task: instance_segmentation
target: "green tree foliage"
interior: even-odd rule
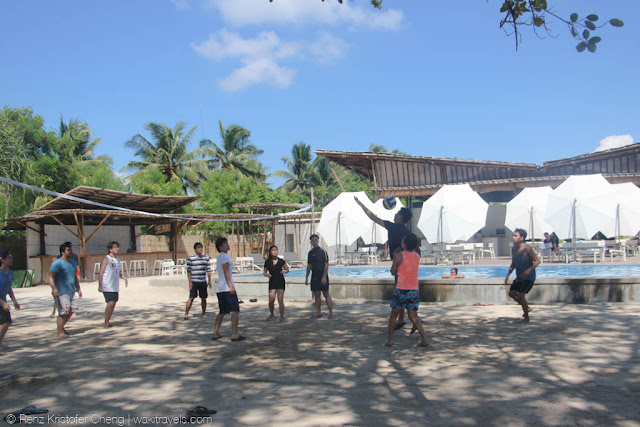
[[[128,171],[157,170],[161,172],[166,182],[177,180],[181,182],[184,194],[190,189],[195,190],[199,189],[200,181],[208,175],[206,163],[203,159],[204,155],[201,149],[187,151],[196,127],[195,125],[185,133],[185,122],[178,122],[172,129],[165,124],[149,122],[144,128],[150,133],[153,143],[140,134],[134,135],[129,141],[125,142],[125,147],[134,149],[136,157],[140,159],[129,162],[122,170]]]
[[[29,107],[14,108],[4,107],[0,112],[0,174],[14,180],[38,187],[63,193],[79,185],[84,185],[115,189],[124,189],[122,181],[114,176],[111,166],[111,159],[107,156],[94,156],[94,151],[101,138],[92,140],[92,132],[85,122],[73,119],[67,124],[61,119],[58,132],[44,130],[44,120]],[[0,210],[4,218],[24,215],[50,199],[50,196],[20,187],[3,184],[0,188],[5,203],[0,203]]]
[[[223,122],[219,120],[220,145],[208,139],[204,139],[200,142],[200,146],[206,156],[211,159],[207,161],[210,170],[222,170],[234,172],[239,177],[251,177],[259,181],[263,181],[266,177],[263,166],[257,159],[259,155],[263,153],[263,150],[259,150],[250,140],[250,131],[236,124],[232,125],[225,129]]]
[[[14,115],[15,112],[5,108],[0,114],[0,175],[13,180],[21,182],[29,181],[33,173],[32,163],[29,148],[25,140],[25,134],[27,129],[22,128],[18,125],[29,117],[33,117],[32,111],[24,110],[22,114]],[[25,200],[25,193],[24,189],[5,183],[0,183],[0,193],[4,199],[4,203],[2,209],[4,219],[17,214],[21,214],[25,209],[24,198]],[[15,117],[21,118],[17,123],[12,120]]]
[[[509,35],[514,35],[517,50],[521,35],[521,27],[531,27],[536,34],[540,36],[539,29],[547,34],[551,34],[548,24],[555,19],[565,24],[573,37],[580,42],[575,46],[578,52],[588,51],[595,54],[598,44],[602,38],[594,35],[594,31],[605,26],[621,27],[625,24],[619,19],[613,18],[598,25],[599,16],[595,14],[589,14],[582,20],[576,11],[570,15],[568,19],[563,18],[554,12],[549,5],[550,1],[544,0],[504,0],[500,10],[504,15],[499,27],[506,29]]]
[[[181,196],[185,195],[182,182],[177,179],[166,181],[165,177],[159,169],[149,168],[138,171],[129,177],[131,189],[133,192],[141,194],[157,195],[174,196]]]
[[[116,175],[112,168],[113,161],[110,158],[106,159],[91,159],[94,161],[86,161],[75,163],[73,166],[78,173],[78,184],[88,186],[108,189],[120,191],[127,191],[128,187],[125,183],[124,178]]]
[[[408,154],[397,149],[390,151],[384,146],[375,144],[370,144],[369,151],[375,153],[387,153],[401,155],[408,155]]]
[[[293,146],[290,158],[286,156],[281,159],[287,167],[287,171],[277,171],[273,174],[288,180],[278,189],[282,193],[301,196],[305,202],[310,202],[311,187],[314,191],[314,203],[319,209],[325,206],[343,191],[334,174],[333,170],[344,187],[344,191],[349,192],[365,191],[371,198],[370,182],[362,178],[355,173],[336,164],[327,162],[323,157],[316,157],[312,162],[312,151],[310,145],[301,142]]]
[[[68,124],[64,122],[62,115],[61,117],[56,142],[53,150],[61,160],[76,164],[92,162],[95,163],[105,161],[110,164],[111,158],[105,155],[94,157],[95,151],[102,138],[91,139],[93,133],[86,122],[76,119],[71,119]]]
[[[289,193],[298,192],[307,195],[311,186],[314,172],[311,162],[312,157],[310,145],[301,142],[292,146],[291,154],[291,158],[283,155],[282,160],[288,170],[284,171],[276,171],[273,175],[287,179],[281,190]]]
[[[506,30],[508,35],[513,35],[517,51],[521,36],[521,27],[531,27],[536,35],[541,36],[537,31],[541,29],[548,34],[552,34],[548,26],[554,19],[566,24],[572,36],[579,41],[576,50],[580,52],[587,50],[594,54],[601,39],[599,36],[594,36],[592,32],[609,24],[614,27],[624,27],[623,20],[615,18],[609,20],[600,25],[595,24],[600,18],[595,14],[588,14],[586,19],[580,19],[577,12],[572,13],[569,18],[563,18],[553,12],[549,4],[552,0],[504,0],[499,11],[505,15],[500,23],[500,27]],[[368,0],[373,7],[381,10],[383,0]],[[337,0],[339,4],[343,4],[343,0]]]

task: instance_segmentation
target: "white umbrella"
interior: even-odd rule
[[[371,221],[354,199],[354,195],[367,206],[370,210],[374,207],[365,192],[344,192],[334,199],[323,209],[321,219],[317,230],[329,246],[342,245],[349,245],[356,241],[359,237],[365,234]]]
[[[445,185],[424,203],[417,226],[423,233],[429,242],[454,242],[459,240],[466,241],[475,233],[485,226],[488,204],[475,192],[471,188],[469,184],[460,185]]]
[[[362,237],[365,244],[383,244],[387,242],[388,238],[388,231],[383,227],[370,220],[369,221],[369,228]],[[393,222],[395,215],[403,206],[399,199],[396,198],[396,206],[392,209],[386,209],[383,205],[384,199],[379,199],[373,204],[373,208],[371,210],[375,215],[383,220]]]
[[[553,191],[549,196],[547,204],[547,214],[545,219],[556,233],[564,238],[580,238],[589,239],[599,231],[603,230],[614,216],[617,203],[611,184],[600,174],[593,175],[581,175],[571,176]]]
[[[616,240],[619,240],[620,236],[635,236],[640,229],[640,189],[634,183],[623,183],[619,184],[612,184],[611,186],[617,199],[617,203],[614,216],[600,231],[608,237],[615,236]]]
[[[549,186],[543,187],[530,187],[524,189],[506,205],[506,211],[505,226],[513,231],[517,228],[522,228],[527,230],[529,239],[533,240],[535,235],[541,236],[543,232],[548,232],[553,231],[551,227],[544,219],[549,194],[554,190]]]

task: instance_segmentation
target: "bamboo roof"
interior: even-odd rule
[[[111,190],[85,186],[79,186],[65,193],[65,195],[71,196],[117,207],[154,213],[167,213],[189,204],[202,197],[201,195],[189,196],[162,196],[141,194]],[[72,209],[95,210],[105,209],[97,206],[60,197],[57,197],[38,208],[33,212],[42,211],[55,211]]]
[[[40,210],[34,211],[24,216],[7,220],[6,229],[17,230],[25,230],[27,222],[33,222],[41,224],[60,225],[58,224],[74,225],[81,221],[84,225],[153,225],[166,224],[174,222],[182,222],[197,223],[209,219],[225,220],[231,222],[252,220],[256,221],[279,222],[294,219],[306,219],[312,217],[312,213],[303,213],[280,216],[275,218],[259,219],[261,215],[242,213],[215,214],[209,213],[174,213],[170,215],[176,218],[158,216],[150,214],[103,209],[61,209],[59,210]],[[319,218],[321,213],[316,212],[314,217]]]
[[[268,211],[278,209],[300,209],[307,206],[306,204],[287,203],[271,202],[266,202],[264,203],[240,203],[232,205],[235,208],[244,209],[257,210]]]

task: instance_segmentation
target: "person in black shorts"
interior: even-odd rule
[[[235,285],[233,281],[233,263],[229,254],[230,246],[228,241],[225,237],[220,237],[214,242],[219,254],[216,260],[217,265],[218,279],[216,286],[216,291],[219,307],[219,312],[215,320],[212,340],[217,340],[222,337],[219,332],[223,320],[226,314],[230,313],[231,317],[232,332],[231,341],[235,342],[247,340],[239,332],[239,302]]]
[[[530,308],[526,299],[526,295],[533,287],[536,276],[535,268],[540,264],[540,261],[531,247],[525,244],[525,240],[527,235],[526,231],[522,229],[515,229],[513,237],[512,262],[504,282],[508,285],[508,279],[513,270],[516,269],[516,276],[509,290],[509,296],[521,305],[523,310],[523,323],[527,323],[530,321],[529,316],[529,312],[533,310]]]
[[[311,317],[322,317],[321,308],[321,292],[324,296],[329,312],[329,318],[333,318],[333,304],[332,299],[329,293],[329,285],[328,270],[329,262],[327,252],[319,246],[319,236],[315,234],[310,236],[310,241],[312,248],[308,254],[308,262],[305,280],[305,285],[309,285],[309,275],[311,272],[311,289],[314,294],[316,313]]]
[[[187,259],[187,274],[189,285],[189,295],[184,316],[184,320],[188,319],[190,309],[195,298],[199,296],[201,300],[202,318],[206,317],[207,297],[208,297],[207,286],[211,289],[211,267],[210,262],[211,258],[203,254],[204,247],[202,243],[196,242],[194,245],[195,254],[191,256]]]
[[[277,295],[280,315],[280,322],[284,322],[284,317],[285,307],[283,299],[285,288],[285,281],[284,274],[289,273],[289,266],[283,259],[278,257],[278,250],[277,246],[273,245],[269,248],[269,255],[264,265],[263,275],[269,278],[269,304],[270,316],[265,319],[269,321],[274,318],[275,300]]]

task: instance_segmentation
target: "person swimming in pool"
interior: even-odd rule
[[[450,274],[443,274],[441,277],[444,279],[452,278],[454,279],[458,279],[465,278],[465,275],[463,274],[459,274],[458,271],[459,271],[458,268],[451,268]]]

